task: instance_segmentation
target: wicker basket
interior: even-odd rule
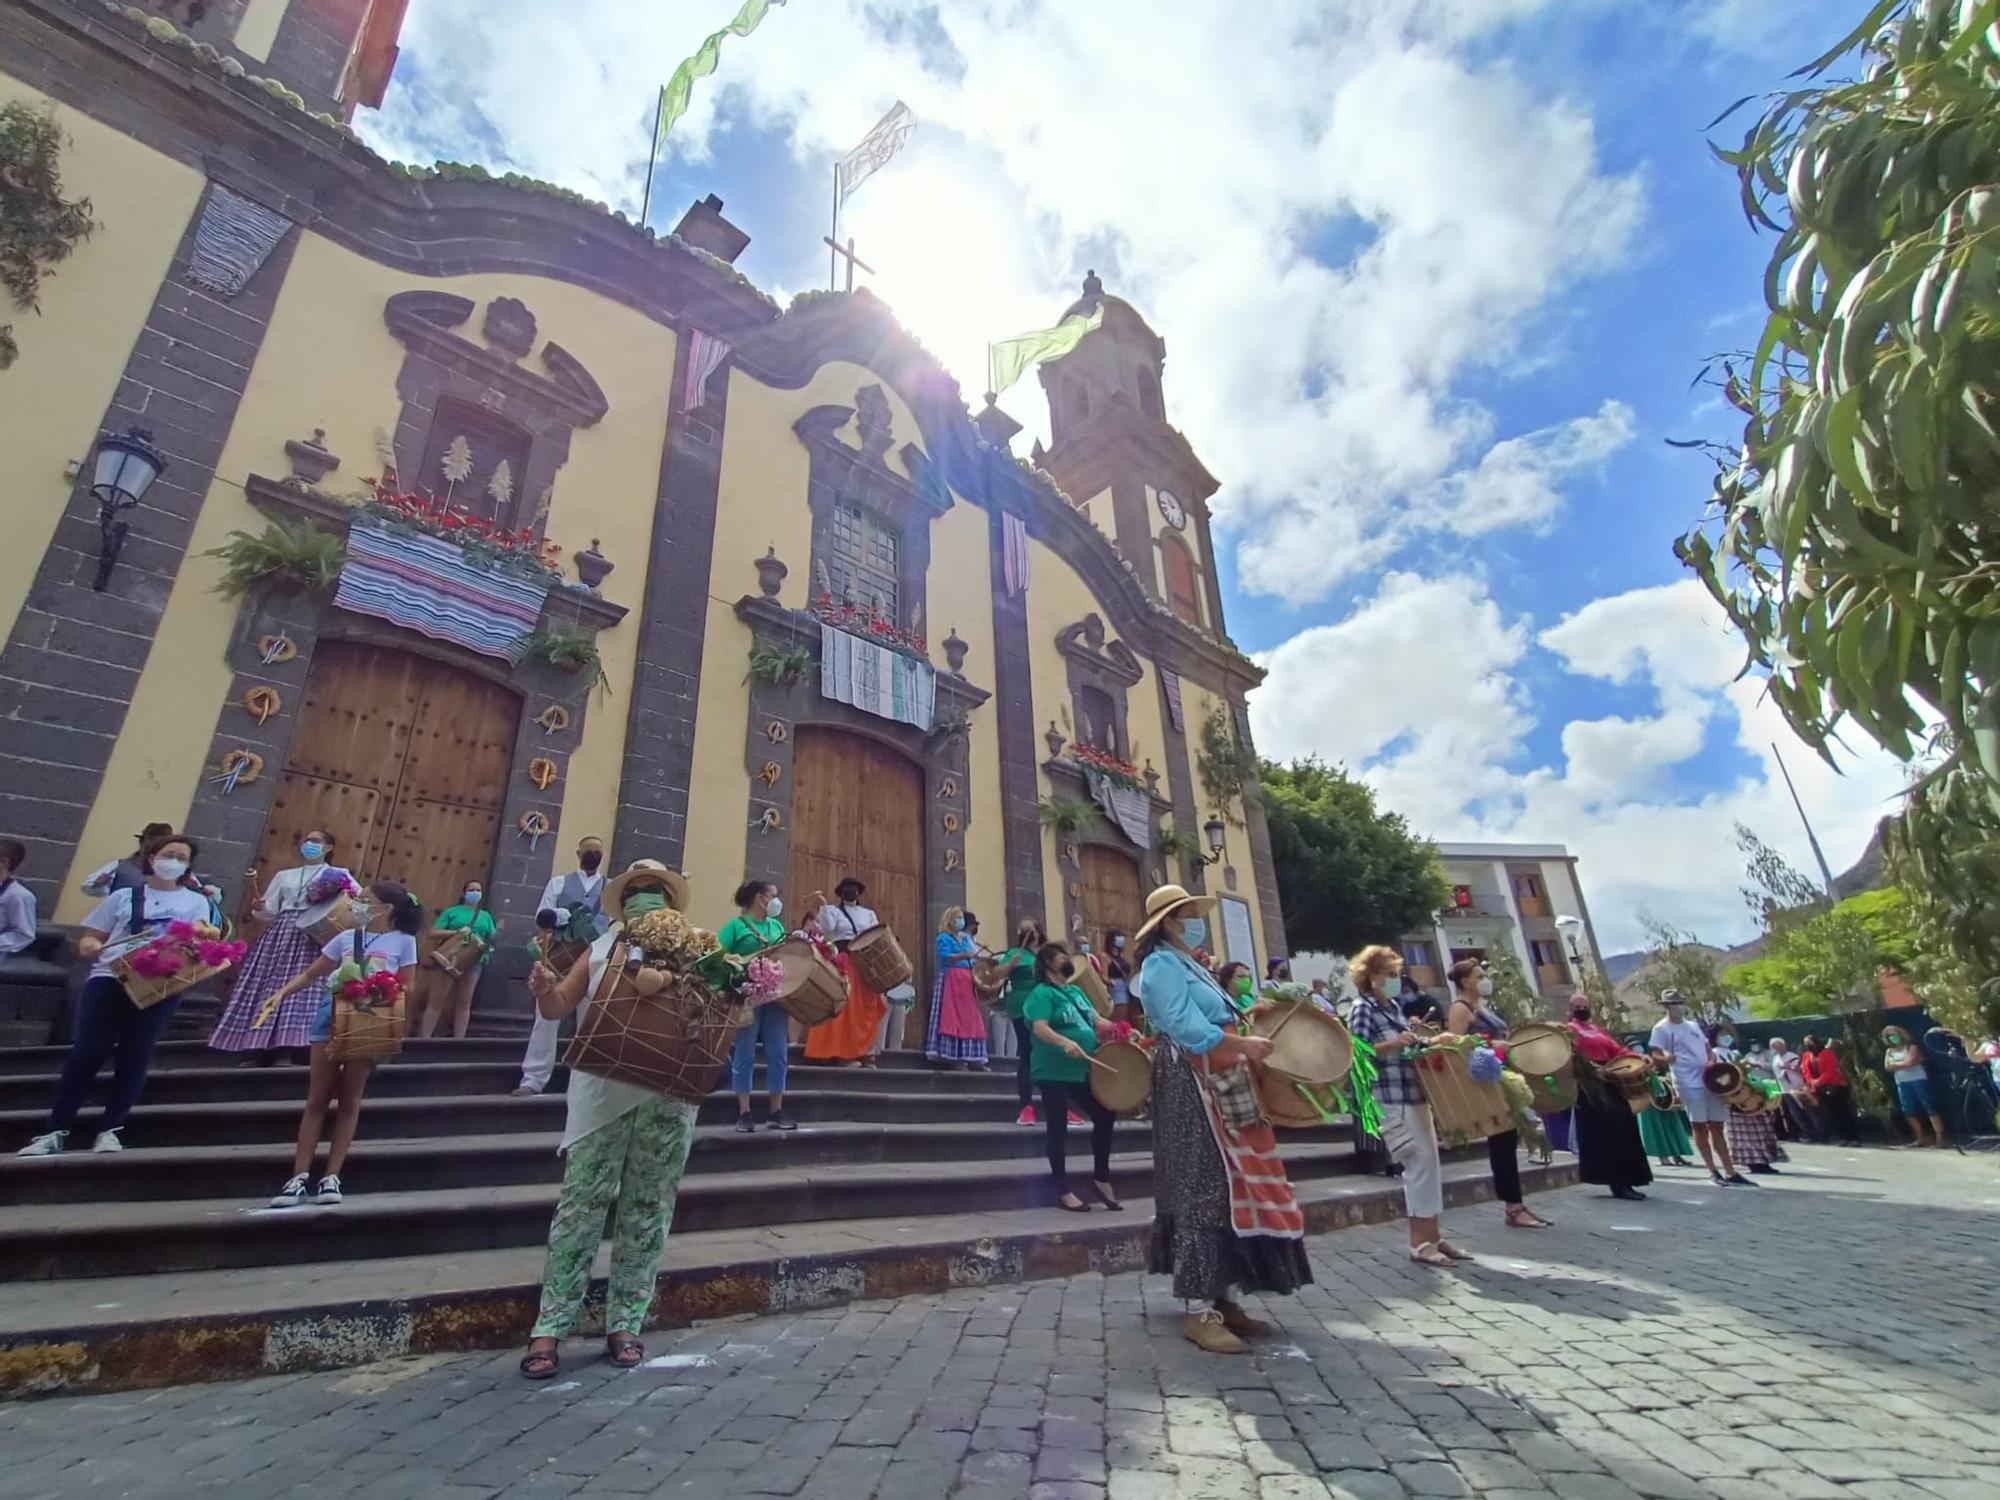
[[[626,963],[629,950],[622,945],[612,954],[597,993],[563,1060],[572,1069],[698,1103],[708,1098],[726,1065],[740,1029],[748,1020],[747,1009],[733,998],[710,990],[701,980]],[[660,976],[656,988],[651,978],[641,981],[641,973]]]
[[[461,976],[478,965],[485,946],[468,927],[440,938],[428,956],[429,965],[451,976]]]
[[[785,971],[775,1001],[793,1019],[810,1028],[838,1016],[847,1004],[848,988],[845,974],[822,954],[816,945],[802,938],[790,938],[758,955],[779,964]]]
[[[299,929],[309,934],[315,943],[323,947],[327,943],[354,930],[352,918],[353,898],[343,893],[334,899],[322,914],[310,922],[300,919],[297,923]]]
[[[865,931],[850,942],[847,952],[863,985],[879,995],[913,979],[914,968],[892,931],[884,924]]]
[[[335,996],[327,1055],[330,1060],[342,1062],[375,1059],[395,1055],[401,1051],[407,1028],[404,1000],[400,995],[393,1002],[376,998],[349,1000]]]
[[[1432,1112],[1440,1142],[1456,1148],[1515,1128],[1500,1084],[1475,1082],[1469,1075],[1467,1053],[1453,1047],[1428,1047],[1410,1060]]]
[[[136,1009],[147,1009],[227,970],[231,965],[206,966],[190,962],[171,975],[156,977],[139,976],[133,973],[128,958],[120,958],[112,964],[113,971]]]

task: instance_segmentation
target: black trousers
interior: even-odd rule
[[[1846,1085],[1834,1086],[1822,1086],[1818,1091],[1818,1102],[1829,1118],[1835,1130],[1844,1142],[1855,1142],[1858,1138],[1858,1125],[1851,1087]]]
[[[1042,1080],[1040,1087],[1050,1169],[1059,1195],[1069,1190],[1066,1170],[1068,1117],[1072,1109],[1087,1115],[1092,1123],[1092,1147],[1096,1182],[1110,1181],[1110,1148],[1115,1115],[1097,1100],[1087,1084]]]
[[[1512,1205],[1522,1203],[1522,1191],[1518,1160],[1519,1138],[1518,1131],[1511,1130],[1488,1137],[1490,1173],[1497,1198],[1504,1204]]]
[[[1030,1071],[1032,1039],[1027,1021],[1018,1018],[1011,1021],[1016,1036],[1018,1053],[1017,1070],[1017,1087],[1019,1100],[1023,1107],[1030,1105],[1034,1098],[1034,1088]]]
[[[1816,1144],[1824,1143],[1827,1137],[1823,1112],[1806,1096],[1785,1094],[1782,1100],[1784,1116],[1791,1125],[1795,1139],[1806,1140]]]

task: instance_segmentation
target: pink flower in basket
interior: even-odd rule
[[[168,924],[165,929],[165,937],[175,943],[186,944],[194,942],[197,936],[195,925],[191,921],[177,920]]]
[[[1129,1042],[1133,1034],[1133,1029],[1130,1023],[1121,1021],[1113,1023],[1114,1040],[1121,1042]]]
[[[202,940],[196,944],[196,952],[201,966],[215,968],[233,964],[242,958],[248,947],[243,943],[214,940]]]
[[[753,1001],[763,1001],[776,997],[785,975],[784,967],[775,960],[762,957],[753,957],[746,966],[744,990],[747,998]]]
[[[331,868],[322,872],[307,889],[305,895],[306,905],[318,905],[343,894],[351,896],[359,894],[359,888],[345,872]]]
[[[366,998],[370,992],[366,981],[359,979],[349,979],[340,986],[340,998],[351,1001],[357,1001]]]
[[[134,974],[147,979],[165,978],[179,972],[184,962],[184,954],[177,946],[161,941],[154,941],[129,955],[128,964]]]

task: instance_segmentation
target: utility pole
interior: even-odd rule
[[[1806,833],[1812,853],[1818,866],[1829,902],[1838,902],[1834,879],[1781,754],[1777,745],[1773,741],[1771,748]]]

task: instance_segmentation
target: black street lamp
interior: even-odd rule
[[[153,483],[169,467],[165,458],[153,444],[151,432],[133,426],[121,434],[103,434],[98,445],[90,491],[99,504],[100,556],[93,586],[94,591],[104,591],[130,528],[124,514],[138,505]]]
[[[1202,827],[1211,853],[1200,861],[1204,866],[1216,864],[1223,858],[1226,832],[1226,826],[1218,815],[1213,813]]]

